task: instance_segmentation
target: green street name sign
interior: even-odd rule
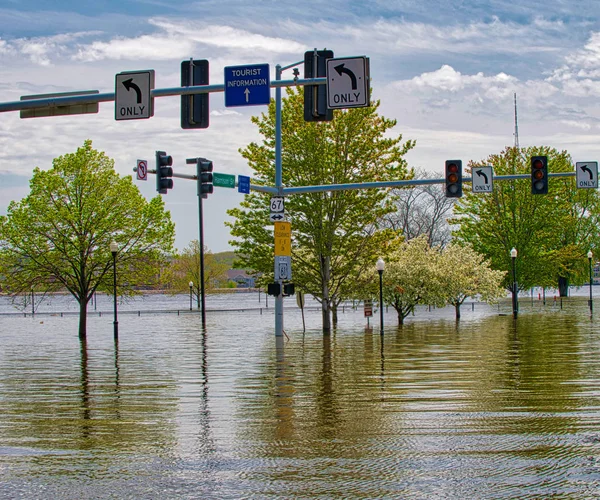
[[[213,185],[217,187],[235,188],[235,175],[226,174],[213,172]]]

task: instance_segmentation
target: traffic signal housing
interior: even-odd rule
[[[329,121],[333,120],[333,110],[327,108],[327,85],[304,85],[304,118],[306,122],[321,121]],[[327,71],[327,67],[326,60],[334,57],[333,51],[329,50],[315,50],[305,52],[304,65],[304,78],[315,78],[326,77]]]
[[[446,160],[445,165],[445,194],[447,198],[458,198],[462,197],[462,160]]]
[[[202,196],[203,198],[207,198],[208,194],[212,194],[214,188],[212,183],[213,181],[213,162],[204,158],[198,158],[197,161],[198,190],[198,196]]]
[[[166,154],[164,151],[156,151],[156,189],[159,194],[167,194],[168,190],[173,188],[173,181],[171,178],[173,175],[173,170],[171,167],[173,160],[171,156]]]
[[[546,194],[548,193],[548,179],[547,156],[533,156],[531,159],[531,193],[535,195]]]
[[[181,129],[209,128],[209,93],[200,94],[181,95]],[[189,60],[181,62],[181,87],[188,86],[209,85],[209,64],[208,60]]]

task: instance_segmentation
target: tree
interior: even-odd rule
[[[404,237],[408,240],[415,238],[421,235],[426,235],[430,246],[439,246],[443,247],[449,243],[451,239],[450,226],[446,220],[452,215],[452,210],[456,199],[446,197],[444,190],[437,184],[425,184],[415,186],[410,188],[396,189],[392,191],[395,197],[396,210],[385,217],[386,223],[395,230],[401,230]],[[432,179],[441,177],[441,175],[421,170],[416,170],[415,179]]]
[[[54,159],[52,168],[47,172],[35,167],[30,183],[31,193],[19,202],[10,202],[6,216],[0,217],[0,270],[7,289],[14,294],[26,293],[33,287],[45,291],[67,290],[79,303],[79,337],[86,338],[87,303],[97,290],[112,291],[113,281],[113,261],[109,246],[112,240],[118,243],[117,265],[118,289],[121,294],[133,294],[137,286],[150,284],[158,280],[160,266],[166,253],[171,251],[174,237],[174,226],[159,195],[147,203],[129,176],[121,177],[114,171],[114,162],[103,153],[93,149],[91,140],[87,140],[77,151]]]
[[[518,250],[517,269],[517,279],[520,289],[526,289],[535,286],[550,286],[559,284],[561,295],[565,295],[568,281],[583,282],[585,278],[586,253],[591,248],[597,247],[599,243],[597,228],[600,221],[600,198],[596,190],[577,189],[573,178],[549,178],[549,194],[532,196],[529,179],[495,182],[493,193],[484,195],[467,192],[455,206],[456,217],[449,222],[458,225],[454,235],[461,242],[470,244],[475,251],[484,255],[490,262],[493,269],[510,271],[512,267],[510,252],[513,247]],[[530,157],[538,155],[547,155],[550,172],[573,172],[573,167],[569,153],[546,147],[534,147],[517,149],[511,147],[496,155],[492,155],[484,161],[469,164],[471,170],[478,165],[493,165],[495,175],[526,174],[530,173]],[[512,283],[512,273],[508,273],[503,285],[509,290]]]
[[[413,312],[417,304],[426,304],[443,306],[445,302],[438,268],[439,252],[436,248],[430,248],[425,234],[413,239],[403,242],[397,250],[391,255],[383,276],[383,283],[384,301],[392,306],[397,312],[399,324],[403,324],[406,317]]]
[[[506,290],[501,286],[507,272],[503,271],[492,270],[482,255],[477,253],[469,245],[463,246],[456,243],[452,243],[440,251],[437,269],[441,283],[441,290],[446,302],[455,307],[456,320],[460,319],[460,307],[468,297],[480,296],[482,300],[492,302],[506,295]]]
[[[175,293],[187,292],[189,289],[189,282],[193,282],[192,292],[200,309],[200,296],[201,292],[200,279],[200,248],[198,240],[192,240],[188,245],[180,254],[176,255],[171,270],[170,282],[171,290]],[[217,261],[213,253],[206,247],[204,249],[204,274],[205,290],[209,291],[221,285],[226,283],[228,266],[224,263]]]
[[[358,294],[363,283],[361,277],[373,275],[373,267],[378,255],[385,255],[398,233],[381,225],[383,217],[395,209],[385,189],[362,189],[292,195],[286,201],[286,215],[292,226],[292,253],[294,281],[300,290],[315,296],[322,303],[323,329],[327,333],[331,327],[330,316],[341,300]],[[377,115],[378,102],[367,108],[357,108],[346,111],[334,111],[334,121],[318,123],[303,121],[303,89],[289,89],[282,105],[283,183],[287,186],[304,186],[399,180],[410,176],[404,156],[414,145],[413,141],[402,142],[402,136],[390,137],[387,133],[397,122]],[[234,245],[241,256],[238,266],[264,273],[264,280],[273,279],[273,233],[269,221],[269,195],[262,193],[250,193],[239,208],[228,211],[236,220],[230,226]],[[251,119],[264,137],[262,144],[251,143],[241,153],[254,171],[254,183],[272,184],[275,177],[275,103],[271,102],[268,113]]]

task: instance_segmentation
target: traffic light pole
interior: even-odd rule
[[[199,226],[199,233],[200,279],[201,310],[202,324],[204,330],[206,326],[205,292],[205,284],[204,275],[205,271],[204,266],[204,243],[203,220],[203,199],[201,191],[201,179],[198,177],[197,183],[198,191]]]
[[[276,107],[275,124],[275,187],[278,196],[283,196],[284,192],[282,176],[282,101],[281,86],[277,86],[275,92],[275,103]],[[283,294],[283,280],[279,279],[275,276],[276,281],[280,284],[279,293],[275,298],[275,334],[276,338],[283,337],[284,331]],[[276,80],[281,82],[281,76],[283,71],[297,66],[304,63],[300,61],[284,67],[280,65],[276,65]]]

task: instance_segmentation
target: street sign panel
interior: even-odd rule
[[[576,170],[577,188],[598,188],[598,162],[592,161],[588,162],[576,162]]]
[[[68,115],[81,114],[98,113],[99,107],[98,102],[92,103],[44,106],[35,108],[23,109],[20,110],[20,118],[29,118]],[[99,90],[91,90],[87,91],[81,91],[60,93],[44,94],[21,96],[20,99],[22,101],[53,98],[76,97],[95,94],[99,94]]]
[[[147,161],[145,160],[137,160],[137,171],[136,169],[137,176],[137,180],[142,180],[146,181],[147,179]]]
[[[144,119],[154,116],[154,100],[151,96],[151,91],[154,87],[155,74],[154,70],[123,72],[116,75],[115,82],[115,120]]]
[[[235,175],[219,173],[213,172],[213,185],[216,187],[235,188]]]
[[[482,167],[472,167],[472,191],[475,193],[486,193],[493,192],[493,166],[484,166]]]
[[[372,300],[370,299],[365,299],[364,302],[364,317],[372,317],[373,315],[373,307]]]
[[[271,198],[270,207],[270,222],[285,221],[284,204],[284,197],[276,196]]]
[[[291,256],[275,256],[275,267],[274,272],[276,281],[288,281],[292,279],[291,260]]]
[[[225,67],[224,72],[224,82],[225,106],[230,107],[256,105],[268,105],[270,101],[270,87],[269,64],[256,64],[258,65],[235,66]]]
[[[275,256],[291,256],[291,223],[286,221],[280,222],[274,222],[274,246],[275,244],[274,253]]]
[[[361,57],[330,59],[327,60],[327,106],[331,109],[361,107],[366,107],[370,105],[369,90],[369,58],[362,56]]]
[[[250,194],[250,177],[241,175],[238,175],[238,192],[246,194]]]

